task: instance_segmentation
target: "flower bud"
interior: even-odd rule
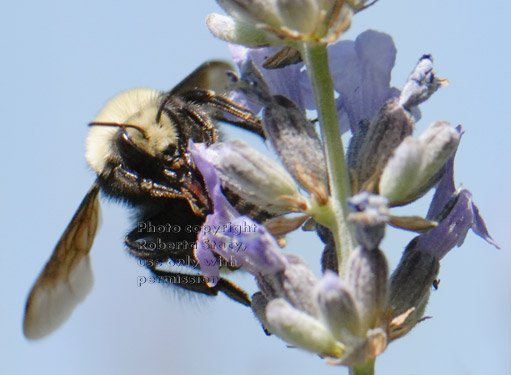
[[[285,269],[281,272],[265,272],[264,268],[257,276],[257,281],[261,291],[269,299],[284,298],[294,307],[315,317],[319,316],[318,308],[315,302],[315,288],[318,281],[299,256],[287,255],[286,260]]]
[[[348,164],[352,173],[352,179],[356,191],[365,191],[373,192],[377,191],[378,184],[382,173],[385,166],[397,147],[401,144],[404,139],[412,134],[415,122],[413,112],[417,110],[417,105],[428,99],[445,81],[437,78],[433,72],[431,56],[425,55],[421,59],[410,76],[399,98],[390,99],[384,104],[376,115],[370,122],[362,121],[356,124],[359,128],[352,138],[347,154]]]
[[[270,330],[288,343],[314,353],[318,353],[322,356],[337,358],[341,357],[344,351],[344,347],[336,340],[325,326],[318,320],[303,312],[296,309],[282,298],[278,298],[269,302],[266,308],[266,317]]]
[[[457,149],[460,138],[460,133],[446,122],[440,121],[432,124],[418,139],[406,138],[397,148],[383,170],[379,185],[379,193],[388,198],[392,206],[407,204],[419,198],[432,188],[438,181],[441,176],[442,168]]]
[[[317,298],[321,313],[325,320],[327,325],[334,336],[341,341],[346,343],[351,341],[353,336],[360,336],[364,334],[360,329],[360,319],[353,299],[345,283],[333,272],[327,272],[320,281],[318,285],[318,293]]]
[[[431,55],[423,55],[417,64],[410,76],[401,93],[399,100],[400,105],[401,105],[409,110],[428,99],[440,86],[447,84],[447,80],[438,78],[433,71],[433,60]]]
[[[265,133],[280,157],[287,169],[304,189],[314,195],[318,202],[325,205],[328,198],[328,183],[325,160],[321,142],[313,126],[306,118],[304,113],[290,100],[283,96],[278,95],[273,97],[273,101],[265,107],[263,121]]]
[[[260,292],[256,292],[256,293],[252,295],[251,302],[251,306],[254,313],[257,318],[261,323],[264,329],[267,334],[272,334],[269,331],[269,324],[266,318],[266,307],[268,304],[268,299],[264,295],[264,294]]]
[[[399,265],[393,273],[390,280],[389,300],[387,309],[393,319],[401,315],[405,315],[406,319],[401,323],[392,328],[393,332],[390,336],[399,336],[409,331],[417,322],[421,318],[429,297],[431,286],[438,274],[440,265],[438,258],[416,248],[417,238],[410,242],[404,253]]]
[[[286,43],[291,44],[297,41],[328,43],[335,42],[342,33],[349,28],[353,14],[362,8],[366,0],[343,1],[339,0],[330,1],[310,0],[217,0],[220,6],[228,13],[230,17],[226,17],[215,14],[210,15],[207,20],[208,27],[214,35],[228,41],[253,47],[265,45],[281,45]]]
[[[381,323],[385,307],[387,303],[388,266],[384,254],[378,249],[368,250],[360,246],[350,254],[348,261],[346,281],[354,298],[358,313],[361,319],[361,330],[364,332],[371,328],[375,327]]]
[[[386,198],[378,195],[371,195],[367,192],[362,192],[348,199],[348,204],[355,212],[351,213],[348,218],[354,225],[357,242],[365,249],[370,250],[377,249],[384,235],[386,225],[389,220],[388,206],[388,202]]]
[[[364,191],[362,190],[374,191],[384,166],[396,148],[402,141],[407,136],[412,134],[415,122],[412,114],[401,106],[396,99],[392,99],[385,104],[371,122],[357,132],[350,143],[348,154],[348,163],[353,173],[353,178],[356,185],[356,191]]]
[[[258,47],[270,45],[280,45],[281,43],[280,39],[276,36],[263,30],[257,28],[256,26],[246,22],[236,21],[230,17],[218,14],[210,14],[206,20],[207,26],[214,35],[219,38],[228,41],[244,45],[250,47]]]
[[[439,259],[425,252],[415,250],[416,238],[407,247],[399,264],[391,277],[390,283],[389,308],[394,311],[396,316],[406,311],[412,307],[416,307],[419,302],[422,298],[429,290],[439,271]]]
[[[271,210],[288,212],[305,211],[308,206],[307,200],[298,192],[298,187],[291,176],[279,165],[257,151],[241,140],[231,140],[226,142],[215,144],[207,149],[205,154],[218,171],[222,184],[243,198],[259,207]]]

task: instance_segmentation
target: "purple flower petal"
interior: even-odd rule
[[[208,216],[199,237],[196,255],[204,273],[208,272],[207,276],[212,275],[216,272],[214,268],[215,264],[210,254],[215,253],[232,263],[237,265],[246,271],[254,275],[265,274],[273,274],[284,269],[287,262],[276,241],[263,225],[258,224],[246,216],[240,216],[228,222],[222,221],[220,216],[213,214]],[[245,231],[240,231],[236,228],[249,228]]]
[[[395,63],[396,49],[392,39],[389,35],[371,30],[368,30],[358,36],[355,41],[343,41],[330,47],[330,66],[336,91],[340,93],[337,103],[343,132],[348,129],[357,130],[360,120],[372,118],[386,101],[399,95],[399,90],[390,86],[391,71]]]
[[[468,190],[464,189],[459,192],[455,205],[445,219],[442,220],[439,225],[426,233],[417,237],[416,249],[430,254],[440,259],[444,257],[453,247],[462,245],[470,228],[479,236],[497,248],[500,248],[490,235],[477,207],[472,200],[472,195]],[[452,178],[446,172],[446,180]],[[442,198],[445,194],[439,193],[437,196]],[[432,207],[437,205],[433,202]]]
[[[233,262],[252,274],[256,274],[268,272],[273,273],[284,269],[286,262],[276,241],[266,228],[246,216],[242,216],[235,210],[222,193],[220,180],[213,166],[207,158],[206,146],[202,144],[196,144],[190,142],[189,148],[195,163],[203,176],[210,196],[214,204],[214,213],[207,216],[206,220],[198,237],[198,243],[195,251],[195,255],[204,274],[210,281],[208,285],[214,286],[218,280],[219,272],[219,263],[215,253]],[[237,230],[241,228],[249,229],[244,231]]]
[[[456,190],[454,180],[453,167],[455,155],[453,155],[446,164],[444,173],[441,179],[436,188],[436,190],[428,211],[426,218],[430,220],[433,220],[439,216],[449,201],[452,197]]]
[[[197,167],[200,171],[205,181],[208,193],[214,204],[214,214],[208,215],[204,224],[209,226],[213,225],[217,222],[227,223],[232,219],[239,215],[222,193],[220,180],[216,173],[214,166],[204,157],[206,146],[203,144],[194,144],[191,140],[188,148],[192,156]],[[211,248],[207,244],[213,239],[210,232],[201,231],[198,237],[197,246],[194,253],[199,263],[201,270],[208,280],[208,286],[215,286],[219,278],[219,263]]]
[[[240,70],[243,63],[247,60],[252,60],[263,75],[273,95],[283,95],[294,101],[299,107],[305,110],[306,106],[313,103],[313,98],[308,96],[312,93],[312,89],[304,90],[303,86],[310,86],[306,73],[301,71],[305,63],[292,64],[280,69],[265,69],[262,65],[266,59],[276,53],[280,49],[270,47],[249,49],[240,45],[236,45],[230,44],[229,47],[233,60]],[[240,101],[241,97],[237,96],[232,99],[244,105],[246,104]],[[252,107],[248,107],[255,112],[259,112]]]
[[[276,241],[264,226],[256,223],[246,216],[241,216],[233,221],[233,225],[243,225],[255,228],[254,232],[245,232],[235,235],[236,240],[244,246],[234,254],[228,253],[240,263],[242,268],[255,275],[265,273],[275,273],[284,269],[287,262]]]
[[[336,91],[340,93],[337,103],[342,131],[356,130],[361,119],[371,119],[388,99],[399,96],[400,90],[390,87],[390,78],[396,55],[396,49],[390,36],[373,30],[368,30],[358,36],[355,41],[342,41],[329,47],[330,59],[330,67]],[[267,57],[271,56],[279,50],[271,47],[251,49],[238,45],[228,45],[233,59],[240,69],[245,60],[251,59],[263,75],[273,95],[281,94],[293,100],[302,109],[312,109],[316,108],[309,79],[303,63],[289,65],[280,69],[266,69],[261,66]],[[256,112],[260,110],[261,106],[255,106],[247,101],[242,94],[234,94],[234,100]],[[414,115],[420,116],[417,111]]]
[[[430,205],[426,218],[430,220],[435,220],[442,211],[453,195],[456,190],[454,180],[454,165],[455,153],[447,162],[445,166],[445,170],[436,188],[435,194]],[[460,140],[464,133],[461,125],[458,125],[456,128],[460,135]]]
[[[473,202],[471,192],[465,189],[461,189],[457,194],[456,202],[447,216],[440,222],[439,226],[418,237],[417,248],[421,251],[429,253],[440,259],[444,256],[455,246],[461,246],[467,234],[469,229],[489,243],[499,249],[499,245],[492,238],[480,213],[478,208]],[[426,218],[430,220],[436,220],[451,200],[455,196],[456,190],[454,180],[454,161],[455,155],[453,155],[446,165],[444,174],[438,184]],[[463,135],[461,126],[455,128]]]
[[[207,158],[206,148],[207,150],[206,144],[196,144],[190,141],[188,148],[192,156],[197,167],[200,171],[205,181],[209,196],[213,200],[215,215],[225,222],[228,222],[239,215],[232,205],[231,205],[223,194],[221,187],[221,183],[214,166]]]
[[[461,246],[467,234],[469,229],[492,245],[499,249],[499,245],[495,242],[489,233],[483,218],[480,214],[477,206],[473,202],[471,192],[463,188],[458,194],[457,201],[447,217],[441,221],[439,226],[418,237],[417,248],[433,255],[440,259],[444,256],[455,246]],[[427,215],[427,218],[431,220],[436,218],[440,214],[455,192],[453,172],[453,167],[454,155],[447,164],[445,173],[438,185]]]
[[[471,228],[473,232],[498,249],[500,249],[500,247],[494,240],[489,233],[486,225],[483,218],[480,214],[478,207],[472,202],[472,208],[474,215],[474,220]]]

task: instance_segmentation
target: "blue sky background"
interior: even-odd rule
[[[104,221],[92,251],[96,288],[62,328],[42,341],[28,342],[21,333],[22,317],[27,294],[94,177],[83,158],[87,126],[108,98],[127,88],[142,86],[168,90],[204,60],[229,57],[225,44],[211,36],[203,21],[208,13],[221,11],[214,1],[64,1],[4,1],[0,6],[0,103],[3,216],[0,225],[4,260],[0,263],[0,290],[3,303],[0,312],[0,374],[143,374],[147,373],[190,374],[277,374],[284,373],[347,374],[347,370],[328,366],[315,356],[287,347],[276,337],[266,337],[250,311],[222,297],[209,299],[186,295],[154,285],[137,288],[136,276],[148,274],[123,250],[122,239],[131,224],[128,212],[120,206],[106,202],[103,206]],[[434,120],[446,120],[465,129],[456,164],[456,181],[472,191],[492,234],[503,248],[499,252],[471,233],[462,248],[450,252],[441,264],[439,291],[433,292],[426,315],[433,316],[403,338],[393,343],[377,361],[377,374],[425,375],[430,374],[509,374],[511,367],[511,331],[509,209],[510,120],[509,115],[510,60],[508,23],[511,6],[508,2],[450,1],[381,1],[355,18],[346,40],[369,28],[391,33],[399,50],[392,83],[400,88],[422,53],[433,53],[438,74],[449,79],[450,86],[443,88],[421,107],[423,116],[416,129],[419,133]],[[318,240],[300,234],[290,239],[288,249],[304,256],[315,271],[319,272]],[[390,230],[383,247],[394,267],[411,235]],[[405,211],[425,215],[427,198]],[[250,287],[251,277],[243,274],[238,280]]]

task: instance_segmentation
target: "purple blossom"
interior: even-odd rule
[[[189,149],[196,165],[202,174],[211,199],[214,205],[214,212],[207,216],[203,228],[199,234],[195,255],[199,263],[201,270],[209,281],[209,286],[214,286],[219,278],[219,263],[216,254],[238,265],[243,269],[255,275],[266,272],[276,272],[284,268],[285,259],[281,253],[276,241],[264,226],[258,224],[247,216],[241,216],[229,202],[222,193],[220,180],[212,163],[207,159],[206,146],[202,144],[196,144],[190,142]],[[251,230],[241,232],[236,229],[243,227]]]
[[[355,41],[342,41],[329,46],[330,60],[330,66],[336,91],[340,94],[337,100],[337,104],[341,127],[343,132],[351,129],[356,130],[361,119],[371,119],[387,100],[399,96],[400,90],[390,87],[391,71],[395,63],[396,49],[392,39],[389,35],[372,30],[368,30],[359,35]],[[262,48],[250,49],[237,45],[229,45],[233,60],[240,69],[244,62],[251,59],[262,73],[273,95],[279,94],[286,96],[295,102],[303,110],[316,108],[309,79],[303,63],[290,65],[280,69],[269,70],[262,67],[266,58],[273,55],[279,49],[273,48]],[[246,104],[242,96],[238,94],[233,100]],[[250,107],[257,112],[261,107]]]
[[[197,167],[201,172],[210,196],[214,203],[214,213],[208,216],[204,225],[210,225],[216,221],[225,222],[225,224],[239,215],[222,193],[220,180],[218,177],[212,164],[203,157],[201,153],[207,148],[204,144],[194,144],[191,140],[189,146],[189,150]],[[214,286],[219,279],[219,267],[216,256],[209,247],[205,246],[204,237],[210,234],[201,231],[198,238],[197,246],[195,250],[195,255],[199,263],[201,270],[206,277],[209,286]]]
[[[372,119],[383,104],[388,100],[399,95],[400,91],[396,88],[390,88],[391,71],[395,64],[396,50],[391,35],[372,30],[368,30],[359,35],[355,41],[347,41],[338,43],[330,47],[330,65],[335,89],[340,95],[337,100],[337,104],[342,130],[345,131],[349,129],[356,130],[361,119]]]
[[[232,206],[224,196],[221,187],[221,183],[213,165],[204,157],[204,153],[207,148],[205,144],[196,144],[190,141],[189,148],[197,168],[200,170],[205,182],[210,197],[214,203],[214,213],[218,216],[220,220],[227,222],[235,217],[239,216],[238,212]]]
[[[447,216],[441,221],[439,225],[426,233],[421,235],[416,238],[415,248],[420,251],[428,253],[440,259],[444,257],[453,247],[462,245],[470,228],[476,234],[492,245],[499,249],[499,246],[490,235],[478,208],[473,202],[471,193],[466,189],[462,189],[456,192],[453,174],[454,155],[446,165],[446,169],[443,176],[438,185],[427,215],[428,219],[433,220],[440,215],[449,201],[453,198],[453,194],[457,195],[455,203]],[[460,126],[457,130],[461,131]]]
[[[229,48],[233,60],[240,70],[244,62],[251,59],[263,75],[272,95],[283,95],[291,99],[302,109],[314,107],[314,100],[311,94],[312,90],[306,73],[303,70],[306,64],[300,63],[291,65],[278,69],[267,69],[263,68],[263,64],[266,59],[276,53],[279,49],[272,47],[256,48],[250,49],[240,45],[229,44]],[[243,95],[239,94],[235,94],[234,100],[244,105],[248,105]],[[248,107],[257,113],[261,108],[261,105],[255,105],[252,103]]]

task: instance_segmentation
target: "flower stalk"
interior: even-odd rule
[[[303,43],[302,48],[302,55],[307,66],[317,108],[322,138],[324,146],[330,186],[330,202],[334,220],[328,223],[321,223],[331,228],[336,245],[340,274],[344,272],[349,254],[355,243],[353,235],[348,223],[347,218],[349,211],[345,200],[351,195],[351,191],[347,166],[344,154],[334,95],[334,88],[328,61],[327,45],[318,43]]]
[[[374,373],[374,369],[375,359],[368,361],[366,364],[358,366],[351,366],[349,369],[349,375],[373,375]]]

